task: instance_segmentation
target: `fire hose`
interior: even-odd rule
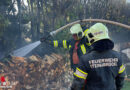
[[[109,20],[99,19],[81,19],[83,20],[78,20],[70,23],[64,26],[63,26],[60,28],[54,31],[50,32],[50,35],[46,37],[47,39],[51,34],[51,36],[55,35],[59,32],[68,27],[73,25],[74,24],[84,22],[98,22],[107,23],[119,26],[130,30],[130,26],[128,25],[117,22]],[[41,40],[42,42],[42,37]],[[46,38],[44,38],[44,39],[45,39]]]

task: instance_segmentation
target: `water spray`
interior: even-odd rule
[[[35,41],[37,42],[32,43],[21,48],[13,51],[11,54],[11,56],[15,56],[22,57],[26,56],[26,55],[39,45],[42,43],[39,41]]]

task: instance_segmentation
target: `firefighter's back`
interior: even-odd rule
[[[86,90],[116,90],[115,79],[117,77],[119,69],[122,63],[121,58],[118,56],[120,56],[118,52],[111,50],[107,50],[109,51],[101,52],[93,51],[84,57],[83,57],[85,61],[86,67],[89,69],[87,70],[88,72],[86,87]]]

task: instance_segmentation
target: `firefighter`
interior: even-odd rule
[[[108,29],[104,24],[100,23],[97,23],[92,26],[91,26],[87,32],[87,36],[89,43],[91,43],[92,48],[93,48],[90,53],[83,55],[81,58],[77,68],[76,67],[76,71],[74,74],[74,79],[72,85],[71,90],[83,90],[84,87],[84,90],[121,90],[122,87],[124,82],[125,74],[125,67],[122,62],[123,59],[121,58],[119,53],[113,50],[114,44],[110,38],[108,34]],[[84,86],[84,82],[86,79],[87,81],[85,84],[85,89]]]
[[[53,40],[49,41],[51,40],[46,40],[46,42],[47,42],[54,46],[55,47],[62,47],[69,50],[70,56],[71,67],[73,70],[74,71],[75,71],[77,66],[79,62],[79,58],[83,55],[85,54],[90,50],[89,43],[87,43],[87,38],[86,40],[85,35],[88,29],[87,30],[84,26],[84,33],[83,30],[80,24],[74,24],[70,29],[70,33],[72,34],[73,38],[69,40],[65,40],[61,41]],[[41,42],[45,41],[45,38],[43,38],[45,37],[41,38]]]

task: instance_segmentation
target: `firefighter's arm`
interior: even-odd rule
[[[88,73],[87,73],[85,65],[83,61],[81,60],[83,59],[81,59],[79,64],[77,68],[76,67],[76,72],[74,74],[74,79],[72,85],[71,90],[82,90],[84,87],[85,81],[87,77]]]
[[[66,48],[71,48],[70,41],[69,39],[68,41],[66,40],[60,41],[54,40],[50,43],[53,44],[54,47],[62,47],[68,49]]]
[[[122,64],[120,67],[118,74],[116,78],[116,84],[117,90],[121,90],[121,88],[122,88],[124,84],[125,74],[125,66]]]
[[[40,38],[40,40],[41,42],[45,42],[55,47],[57,47],[70,48],[71,47],[70,42],[72,40],[67,40],[69,41],[65,40],[61,41],[55,40],[50,40],[52,39],[45,37],[44,37]]]

